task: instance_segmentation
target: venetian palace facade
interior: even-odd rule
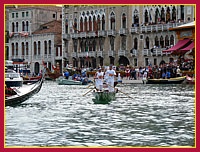
[[[163,60],[167,63],[175,59],[175,57],[161,51],[176,44],[178,40],[175,31],[170,31],[169,28],[175,27],[195,20],[195,5],[109,5],[62,5],[62,7],[50,6],[28,6],[6,7],[6,33],[7,33],[5,49],[6,55],[6,59],[10,60],[20,58],[29,63],[31,71],[38,73],[42,68],[42,61],[46,62],[48,66],[51,70],[51,66],[59,63],[61,71],[65,66],[70,64],[76,67],[87,67],[96,68],[100,65],[129,65],[137,67],[150,65],[159,65]]]
[[[71,63],[75,67],[83,67],[83,66],[95,68],[100,65],[107,65],[111,64],[118,65],[145,66],[150,65],[159,65],[160,62],[164,61],[167,63],[175,59],[175,57],[161,52],[169,48],[177,43],[177,37],[175,31],[169,31],[169,28],[175,27],[195,20],[195,5],[115,5],[111,6],[107,5],[99,5],[95,6],[85,5],[64,5],[62,8],[62,48],[64,57],[63,62],[64,66]]]

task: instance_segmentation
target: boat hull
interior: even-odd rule
[[[95,98],[93,99],[92,99],[95,104],[109,104],[111,101],[116,99],[115,95],[117,94],[114,92],[93,92]]]
[[[166,79],[148,79],[146,83],[147,84],[179,84],[183,83],[184,80],[185,82],[186,77],[184,76],[185,77],[181,77]]]
[[[5,106],[15,106],[25,101],[33,95],[39,92],[42,86],[43,80],[42,78],[41,80],[34,84],[29,85],[25,85],[19,88],[12,88],[16,93],[16,94],[5,98]],[[29,90],[25,93],[23,93],[22,90]]]

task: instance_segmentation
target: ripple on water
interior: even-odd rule
[[[83,97],[83,94],[90,90],[86,88],[88,86],[67,86],[57,85],[56,82],[45,81],[40,92],[29,99],[21,105],[13,108],[11,107],[6,107],[6,146],[73,146],[194,146],[195,129],[194,124],[194,92],[192,86],[180,85],[143,85],[139,84],[127,85],[120,85],[120,90],[126,93],[134,99],[130,98],[122,93],[118,93],[116,100],[107,105],[99,105],[92,102],[93,95],[89,93]]]

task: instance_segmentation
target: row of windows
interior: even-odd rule
[[[172,35],[169,37],[168,35],[164,36],[166,37],[160,36],[160,38],[157,36],[155,36],[153,44],[152,43],[150,47],[150,38],[148,36],[145,38],[144,45],[144,49],[149,49],[154,47],[159,48],[168,48],[172,45],[174,45],[174,36]],[[99,50],[102,51],[103,51],[104,44],[105,40],[103,39],[81,39],[83,40],[79,41],[80,51],[83,52],[91,51],[95,51],[97,50],[97,46],[99,46]],[[123,50],[127,50],[127,44],[126,46],[127,41],[127,37],[126,36],[122,36],[121,39],[121,49]],[[110,48],[111,50],[115,50],[115,42],[114,37],[110,37]],[[78,52],[78,40],[74,39],[73,42],[74,52]],[[138,38],[134,38],[133,45],[133,49],[139,50],[138,49]]]
[[[29,21],[22,21],[21,26],[21,31],[29,31]],[[18,22],[14,23],[15,22],[12,22],[12,26],[11,29],[12,27],[12,32],[19,32],[19,26],[20,26]]]
[[[28,17],[29,16],[29,12],[21,12],[21,17]],[[12,13],[12,18],[18,18],[19,17],[19,13],[17,11],[16,13]]]
[[[161,13],[158,11],[158,8],[155,13],[145,10],[143,17],[144,18],[140,20],[139,16],[137,14],[133,16],[133,25],[131,26],[139,26],[139,24],[141,21],[141,25],[149,23],[153,23],[156,24],[162,22],[166,22],[166,23],[174,21],[172,22],[178,22],[175,6],[170,13],[170,11],[171,10],[167,9],[166,13],[162,8]],[[74,20],[74,22],[73,27],[75,31],[83,32],[84,31],[90,31],[105,30],[105,26],[106,24],[105,19],[105,15],[100,16],[99,14],[96,18],[96,16],[89,16],[81,17],[79,23],[79,29],[78,26],[78,21],[76,17]],[[110,16],[109,17],[110,19],[109,26],[111,30],[115,30],[116,22],[116,17],[114,12],[111,12]],[[123,28],[127,28],[127,18],[126,13],[123,13],[121,16],[121,27]],[[185,10],[181,11],[181,20],[185,19],[184,18],[184,11]],[[66,33],[68,33],[68,19],[66,19]]]
[[[28,55],[29,53],[29,43],[27,42],[22,42],[21,45],[21,51],[22,55]],[[34,55],[40,55],[41,51],[41,43],[39,40],[38,42],[34,42],[34,46],[33,44],[34,50]],[[19,45],[16,41],[16,43],[12,43],[11,45],[12,55],[19,55]],[[48,54],[51,54],[51,40],[47,41],[49,42],[45,41],[44,42],[44,52],[45,50],[44,54],[47,54],[48,51]]]

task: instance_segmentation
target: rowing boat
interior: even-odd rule
[[[116,99],[115,94],[116,96],[116,92],[109,92],[105,91],[101,92],[95,92],[94,90],[93,94],[95,98],[93,99],[92,99],[95,104],[109,104],[111,101]]]
[[[167,79],[161,79],[163,78],[157,79],[147,79],[147,82],[145,83],[150,84],[181,84],[186,78],[186,76],[182,76],[184,77],[179,77]]]

